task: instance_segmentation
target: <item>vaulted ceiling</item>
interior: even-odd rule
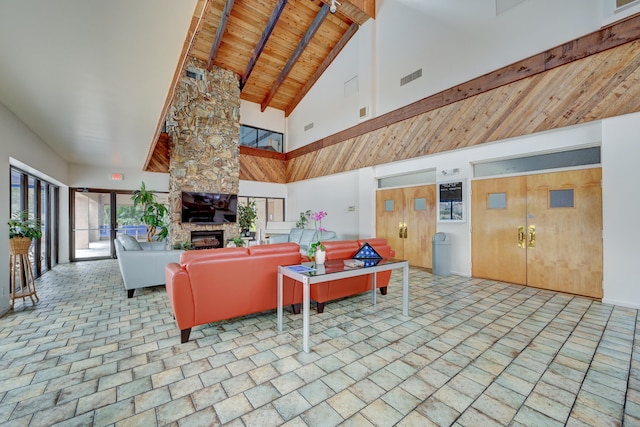
[[[238,76],[242,99],[261,105],[262,112],[269,107],[281,110],[288,116],[357,31],[360,25],[375,16],[375,0],[345,0],[341,1],[321,0],[198,0],[179,64],[156,131],[156,135],[145,164],[145,169],[151,171],[167,171],[167,142],[160,133],[164,119],[173,99],[174,89],[181,78],[190,59],[197,59],[209,69],[215,66],[232,71]]]
[[[194,17],[200,18],[187,56],[205,62],[209,68],[214,65],[235,72],[239,77],[241,89],[241,98],[261,105],[262,110],[271,107],[290,113],[362,24],[374,14],[374,0],[345,0],[335,6],[335,13],[331,12],[331,2],[327,0],[199,0]]]
[[[235,72],[242,88],[241,98],[261,105],[263,109],[270,107],[290,113],[361,25],[375,15],[375,0],[341,0],[335,13],[330,12],[331,0],[56,0],[0,0],[0,102],[68,163],[108,168],[115,173],[123,168],[147,169],[148,157],[158,139],[177,82],[190,58],[201,60],[209,67],[218,66]]]

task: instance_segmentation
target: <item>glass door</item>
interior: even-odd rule
[[[72,237],[71,241],[72,261],[107,258],[112,257],[110,223],[111,192],[107,192],[72,189],[71,195],[72,207]]]
[[[131,192],[105,190],[71,189],[72,213],[71,261],[76,261],[112,258],[116,256],[113,241],[118,235],[126,234],[134,237],[141,242],[147,240],[146,225],[141,222],[142,211],[140,206],[134,208]],[[154,193],[158,202],[168,205],[168,193]]]

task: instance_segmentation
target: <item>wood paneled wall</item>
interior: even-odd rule
[[[288,153],[287,158],[287,182],[292,182],[476,145],[640,111],[640,14],[629,19],[450,89]]]
[[[285,154],[242,146],[240,146],[240,179],[264,182],[286,183],[286,175]]]
[[[240,179],[280,183],[293,182],[476,145],[640,111],[640,14],[478,78],[322,139],[285,155],[241,147],[241,166]]]

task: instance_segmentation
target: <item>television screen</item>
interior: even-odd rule
[[[194,192],[188,192],[182,191],[182,209],[181,218],[183,223],[208,224],[220,224],[236,222],[237,216],[237,195],[233,194]]]

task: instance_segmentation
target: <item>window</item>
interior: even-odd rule
[[[250,147],[269,150],[279,152],[283,152],[283,134],[267,130],[251,127],[252,126],[241,125],[240,130],[240,145]]]
[[[12,167],[10,171],[10,215],[25,211],[40,222],[42,230],[42,237],[33,242],[29,251],[29,257],[35,277],[39,277],[42,273],[47,271],[58,263],[58,248],[59,206],[59,188],[50,183]]]
[[[271,221],[278,222],[284,221],[284,198],[246,197],[238,196],[238,205],[245,205],[251,201],[255,201],[257,212],[256,226],[254,231],[266,229],[267,223]]]
[[[616,0],[616,8],[619,8],[635,2],[637,0]]]

